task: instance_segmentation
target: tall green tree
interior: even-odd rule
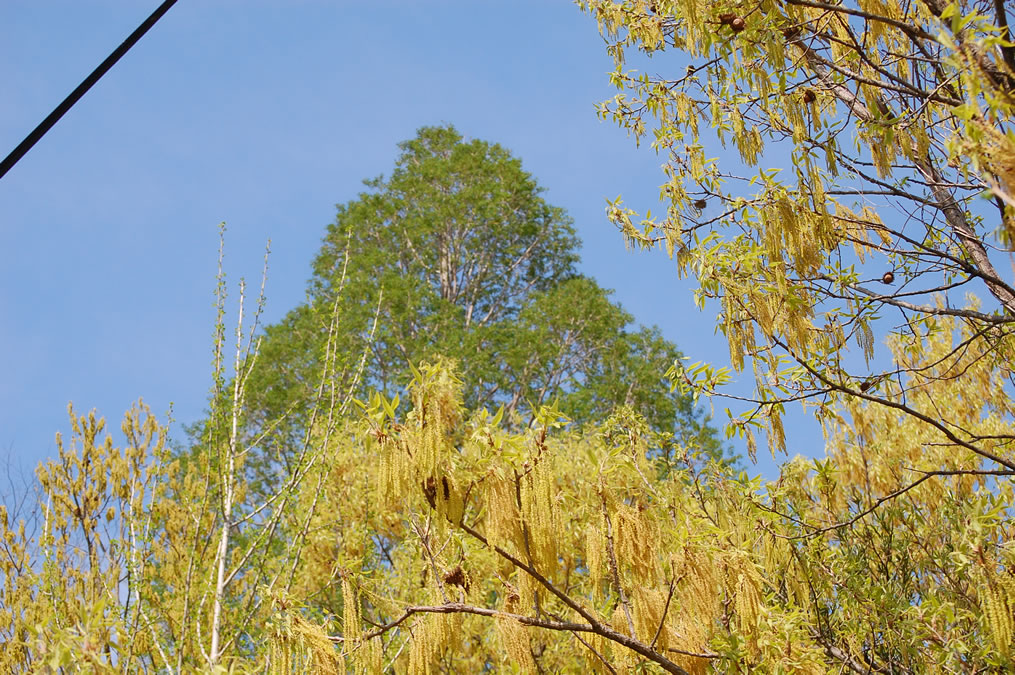
[[[300,437],[318,374],[332,315],[340,317],[335,349],[340,363],[337,376],[346,390],[360,395],[373,388],[391,395],[405,386],[413,364],[439,356],[457,359],[465,387],[465,402],[471,407],[504,405],[510,417],[559,398],[560,409],[580,423],[625,404],[638,408],[657,430],[679,431],[683,441],[716,453],[719,448],[688,397],[672,394],[663,374],[681,354],[654,329],[631,329],[632,317],[608,298],[610,293],[576,271],[579,242],[569,216],[543,199],[541,186],[504,147],[479,140],[466,140],[451,126],[421,128],[416,137],[403,143],[391,175],[366,181],[367,191],[341,206],[314,262],[307,302],[292,310],[279,324],[269,327],[248,388],[251,421],[261,430],[284,417],[272,439],[285,445]]]

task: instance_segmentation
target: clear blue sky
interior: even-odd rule
[[[182,0],[0,183],[0,459],[8,453],[27,468],[55,453],[54,431],[69,432],[65,409],[69,400],[82,412],[95,407],[115,427],[131,402],[142,396],[161,415],[174,402],[176,419],[187,423],[201,416],[209,384],[218,222],[228,222],[226,265],[232,283],[242,276],[257,282],[265,240],[272,239],[267,318],[273,321],[302,300],[310,262],[336,204],[355,197],[363,179],[390,171],[398,141],[410,138],[419,126],[450,122],[466,135],[500,143],[514,152],[547,190],[547,200],[570,211],[584,242],[583,267],[644,324],[656,324],[694,360],[729,361],[724,340],[714,334],[713,316],[696,311],[688,282],[680,282],[664,253],[626,253],[620,236],[604,217],[605,199],[621,194],[636,209],[657,204],[660,159],[648,149],[637,150],[621,129],[595,118],[594,103],[613,94],[606,77],[611,65],[593,21],[566,0],[499,1]],[[5,154],[157,6],[158,0],[6,0],[0,4],[0,153]],[[817,437],[808,431],[792,453],[815,454]]]

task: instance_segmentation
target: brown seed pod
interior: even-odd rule
[[[803,94],[803,102],[809,104],[816,100],[816,95],[812,89],[806,89]]]
[[[886,284],[893,284],[895,277],[893,272],[889,271],[882,276],[881,281]]]
[[[421,486],[425,497],[431,508],[436,508],[436,504],[437,486],[436,481],[432,476],[427,478],[425,482]]]
[[[792,26],[783,30],[782,33],[785,39],[789,41],[792,41],[799,37],[801,30],[798,26]]]
[[[738,16],[734,13],[722,13],[717,16],[718,21],[722,25],[730,25]]]
[[[742,32],[745,28],[746,24],[743,18],[738,16],[731,21],[729,25],[734,33],[738,33]]]
[[[859,388],[861,392],[865,392],[871,388],[872,384],[872,380],[866,380],[860,384]]]
[[[457,565],[453,570],[447,571],[443,578],[446,584],[461,587],[468,592],[469,588],[469,581],[467,576],[461,566]]]
[[[698,199],[693,202],[693,205],[695,208],[700,210],[706,207],[707,203],[705,199]]]

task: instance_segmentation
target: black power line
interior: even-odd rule
[[[109,71],[128,50],[132,48],[161,17],[174,5],[177,0],[165,0],[145,21],[84,80],[0,163],[0,179],[61,119],[61,118],[105,73]]]

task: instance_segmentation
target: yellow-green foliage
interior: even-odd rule
[[[621,410],[597,429],[565,430],[558,413],[544,409],[530,427],[506,428],[497,414],[462,414],[455,375],[445,363],[421,367],[411,389],[412,411],[375,398],[360,421],[332,431],[300,482],[279,525],[281,547],[236,563],[247,577],[266,580],[249,595],[260,608],[241,629],[245,644],[229,644],[219,667],[238,671],[408,673],[501,671],[602,672],[665,668],[672,672],[829,672],[843,667],[904,668],[916,672],[1015,667],[1012,657],[1013,591],[1008,510],[1012,486],[983,475],[935,475],[873,508],[875,500],[908,486],[924,466],[957,466],[974,461],[922,428],[918,421],[880,406],[850,410],[856,427],[829,421],[829,456],[825,461],[791,460],[769,485],[688,459],[681,469],[657,460],[658,442],[631,410]],[[201,668],[207,643],[211,558],[194,533],[214,534],[214,501],[202,501],[201,462],[192,456],[190,468],[160,463],[162,432],[148,414],[130,413],[124,427],[135,439],[125,452],[97,440],[102,424],[93,417],[74,419],[77,442],[40,473],[45,520],[36,540],[0,513],[4,552],[3,669],[23,671],[50,665],[90,664],[93,669]],[[976,363],[948,363],[949,341],[938,337],[923,346],[934,368],[965,367],[970,382],[977,382]],[[973,391],[930,376],[921,386],[944,405],[956,405]],[[1012,433],[1001,418],[971,421],[978,433]],[[399,495],[384,494],[392,465],[410,481]],[[175,495],[192,489],[194,499],[152,500],[137,494],[163,495],[170,485]],[[129,544],[131,528],[153,523],[139,544]],[[132,572],[130,601],[118,590],[129,564]],[[91,516],[84,526],[78,519],[75,498]],[[226,622],[240,621],[243,608],[230,608]],[[111,505],[118,516],[107,522],[103,516]]]
[[[756,432],[766,430],[772,455],[787,448],[788,404],[800,404],[824,425],[827,454],[816,462],[795,458],[784,464],[778,482],[712,480],[701,494],[699,515],[729,547],[706,541],[693,555],[708,559],[724,598],[698,593],[698,603],[720,602],[714,614],[703,604],[696,616],[710,616],[728,631],[706,632],[703,639],[720,655],[732,650],[761,669],[942,672],[1011,669],[1011,531],[1015,351],[1015,283],[999,251],[1013,245],[1015,58],[1005,3],[860,1],[754,3],[671,0],[578,0],[596,21],[616,67],[610,78],[619,91],[598,110],[640,140],[648,137],[664,162],[660,197],[668,204],[663,216],[640,218],[616,199],[607,213],[629,241],[643,247],[663,246],[681,274],[696,277],[699,306],[718,300],[717,326],[728,342],[732,371],[753,370],[754,396],[738,392],[727,431],[744,438],[753,457]],[[721,397],[731,369],[676,364],[670,373],[676,388]],[[585,531],[585,548],[598,564],[605,544],[600,532]],[[665,530],[661,545],[684,556]]]
[[[355,561],[307,589],[314,597],[355,598],[362,616],[361,636],[408,614],[397,628],[378,635],[397,672],[469,671],[486,667],[575,672],[602,666],[602,656],[616,668],[649,660],[603,635],[528,627],[516,617],[584,623],[588,621],[547,587],[552,584],[604,627],[635,639],[689,672],[706,672],[712,665],[770,672],[822,673],[846,663],[903,664],[908,668],[1010,663],[990,640],[1004,639],[1006,601],[990,588],[1004,589],[997,575],[987,584],[975,552],[1007,540],[1008,530],[1000,512],[1011,489],[962,476],[935,477],[845,527],[868,503],[855,500],[868,489],[880,496],[905,486],[910,445],[888,443],[875,454],[849,427],[839,427],[828,462],[790,461],[780,480],[768,486],[708,468],[663,474],[634,429],[619,435],[617,422],[579,434],[535,426],[505,440],[502,453],[489,452],[489,440],[474,427],[490,424],[485,412],[430,432],[434,438],[458,439],[438,457],[414,452],[425,416],[410,412],[402,424],[394,410],[361,435],[365,441],[335,445],[347,467],[404,462],[416,479],[394,512],[378,513],[357,496],[379,489],[360,481],[344,484],[341,501],[324,508],[337,525],[320,533],[322,544],[349,529],[338,524],[368,521],[375,545],[359,549]],[[434,500],[422,469],[412,466],[418,456],[466,496],[460,528]],[[876,407],[864,419],[883,435],[916,433],[916,422]],[[487,617],[465,613],[453,630],[447,626],[447,606],[456,603],[487,611]],[[428,403],[420,391],[436,381],[426,368],[413,386],[416,405]],[[324,602],[321,610],[338,614],[340,605]],[[962,523],[978,522],[975,536]]]
[[[463,408],[461,384],[452,365],[438,361],[415,369],[407,409],[378,395],[351,416],[335,384],[337,316],[332,317],[320,389],[303,448],[280,475],[256,476],[257,490],[248,489],[247,453],[271,437],[245,438],[243,387],[256,354],[239,346],[230,387],[223,368],[224,282],[220,275],[213,412],[193,449],[169,460],[163,430],[142,406],[126,413],[124,450],[101,438],[103,421],[71,414],[72,443],[57,440],[58,459],[39,469],[36,520],[0,507],[0,672],[84,671],[449,673],[494,671],[628,673],[1012,672],[1015,668],[1015,555],[1013,549],[1015,290],[997,251],[1013,244],[1015,59],[1003,3],[879,1],[579,0],[598,23],[616,67],[610,79],[621,91],[599,109],[663,156],[665,215],[641,220],[616,199],[607,212],[631,243],[664,246],[682,275],[696,276],[698,305],[717,299],[717,326],[728,342],[732,370],[754,372],[755,396],[727,427],[756,452],[755,432],[765,430],[772,453],[787,449],[787,404],[802,403],[825,427],[825,456],[789,459],[770,483],[708,463],[656,433],[630,408],[577,430],[551,405],[527,421]],[[731,377],[730,369],[676,363],[668,374],[681,392],[714,396]],[[630,66],[671,49],[681,58],[654,60],[651,77]],[[730,145],[719,161],[708,156],[711,142]]]
[[[272,628],[269,640],[268,669],[270,673],[281,675],[297,672],[312,672],[330,675],[339,673],[340,657],[333,643],[319,625],[309,621],[296,612],[281,612]]]
[[[756,428],[766,427],[772,451],[785,450],[784,402],[802,402],[820,418],[876,400],[919,413],[928,427],[948,427],[987,458],[994,454],[989,441],[965,434],[964,424],[919,398],[904,400],[892,373],[924,377],[905,362],[889,363],[879,334],[919,342],[935,331],[936,316],[958,317],[970,331],[966,348],[980,353],[994,382],[1006,381],[1012,374],[1010,317],[1015,316],[1015,290],[1008,267],[992,251],[1011,247],[1015,237],[1015,134],[1015,51],[1009,41],[1009,8],[963,0],[904,3],[861,0],[705,3],[694,0],[577,0],[580,7],[594,17],[616,67],[610,78],[619,93],[599,107],[600,117],[613,120],[638,139],[649,138],[664,162],[660,197],[668,205],[663,216],[640,218],[617,199],[607,213],[629,241],[643,247],[663,246],[681,274],[697,277],[699,304],[718,299],[717,327],[727,339],[733,370],[754,369],[758,402],[733,418],[730,431],[746,437],[752,453]],[[679,385],[713,394],[729,376],[713,370],[696,371],[694,379],[676,368]],[[983,403],[1010,411],[1011,388],[994,387]],[[957,414],[974,417],[981,403],[969,399]]]
[[[165,453],[165,432],[142,403],[126,413],[121,429],[129,445],[114,449],[111,437],[101,438],[106,423],[93,412],[79,417],[68,407],[73,436],[69,445],[57,434],[57,458],[38,468],[39,501],[33,536],[24,519],[12,524],[6,507],[0,506],[0,566],[3,582],[0,606],[0,672],[11,672],[71,666],[93,671],[111,668],[115,652],[118,666],[130,671],[152,656],[154,631],[143,612],[136,580],[149,564],[151,527],[147,512],[150,503],[160,495],[158,481]]]

